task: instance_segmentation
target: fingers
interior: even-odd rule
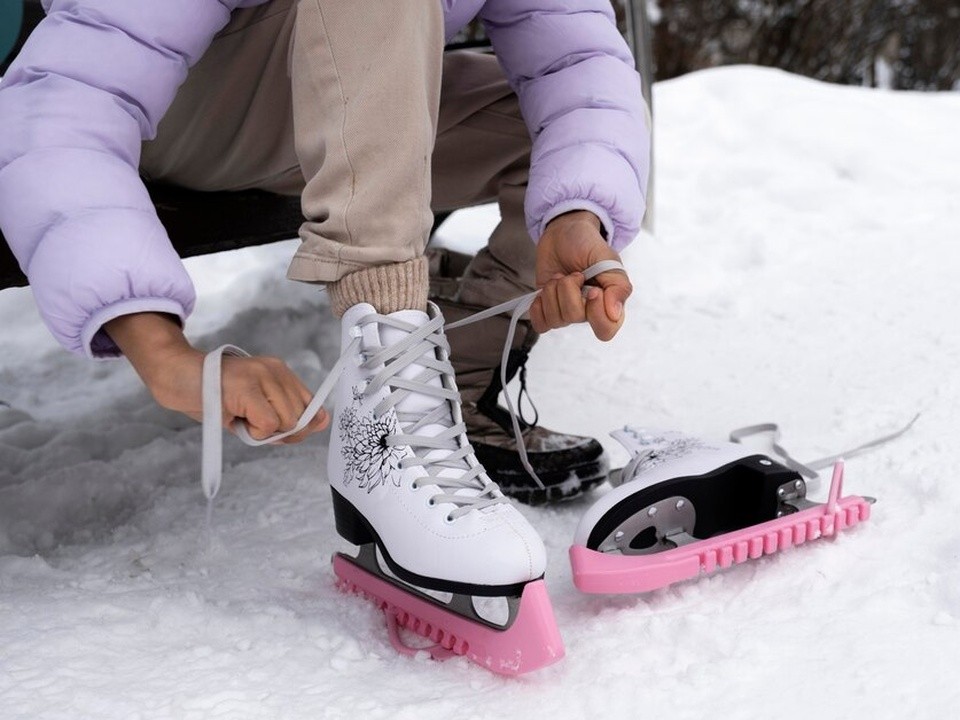
[[[608,272],[597,276],[596,281],[600,286],[587,303],[587,319],[596,337],[604,342],[613,338],[622,326],[625,319],[625,302],[632,293],[632,286],[628,278],[624,273],[616,272]]]
[[[281,361],[270,358],[267,360],[271,367],[273,374],[264,386],[271,402],[278,410],[282,421],[281,432],[288,432],[295,428],[309,403],[312,396],[286,364]],[[295,444],[309,436],[313,431],[309,424],[295,434],[277,441],[284,444]],[[278,395],[275,403],[269,387]],[[281,406],[286,408],[285,412],[279,410]]]
[[[294,429],[312,399],[312,395],[288,366],[279,359],[266,357],[248,358],[225,358],[223,366],[223,407],[225,424],[229,427],[234,420],[239,419],[246,423],[251,437],[260,440]],[[285,444],[294,444],[323,429],[329,424],[329,416],[322,408],[300,431],[279,441]]]
[[[601,223],[598,217],[587,211],[560,214],[549,222],[537,245],[536,279],[542,293],[531,306],[530,316],[534,329],[539,332],[586,320],[598,338],[609,341],[616,334],[624,320],[624,304],[633,290],[624,272],[612,271],[599,274],[585,291],[582,272],[599,262],[606,260],[620,261],[619,255],[610,247],[600,231]]]
[[[607,282],[600,281],[600,285],[604,290],[604,296],[605,308],[607,316],[611,321],[622,321],[625,303],[632,293],[633,289],[628,277],[622,273],[610,273],[615,277]]]
[[[584,276],[580,272],[567,275],[557,275],[545,284],[530,310],[530,317],[534,330],[539,333],[573,324],[586,321],[586,301],[583,295]]]
[[[585,286],[583,274],[578,272],[567,275],[557,275],[545,284],[530,310],[530,319],[535,331],[541,333],[575,323],[588,322],[597,338],[604,341],[612,339],[622,326],[625,318],[625,303],[632,292],[632,284],[623,272],[604,272],[595,279],[596,285]]]
[[[544,315],[542,296],[538,295],[531,306],[529,312],[529,317],[534,331],[539,334],[543,334],[550,329],[547,324]]]
[[[288,427],[284,427],[284,432],[292,429],[298,423],[312,400],[312,394],[302,383],[299,379],[286,365],[282,365],[282,373],[286,382],[284,387],[295,414],[293,421]],[[329,417],[326,411],[321,408],[317,414],[309,420],[306,426],[296,433],[279,441],[283,444],[295,444],[302,441],[312,434],[326,428],[329,423]]]
[[[609,341],[616,335],[623,323],[625,315],[621,306],[618,318],[611,318],[608,314],[607,307],[608,301],[606,297],[608,293],[598,288],[591,288],[592,293],[587,302],[587,319],[596,337],[602,341]]]
[[[561,319],[568,324],[579,323],[585,321],[585,301],[582,290],[585,280],[582,273],[577,272],[560,279],[557,283],[557,296]]]
[[[330,420],[329,415],[325,409],[321,408],[311,420],[305,431],[308,434],[321,431],[328,427]],[[304,409],[313,400],[313,394],[294,375],[299,388],[300,397],[304,405]]]
[[[246,421],[250,436],[257,440],[261,440],[280,431],[282,426],[282,421],[279,415],[262,391],[253,391],[244,399],[245,405],[237,417]]]

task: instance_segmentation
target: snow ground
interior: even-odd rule
[[[61,353],[41,326],[27,290],[0,292],[0,397],[14,409],[0,410],[0,718],[25,718],[581,718],[592,717],[747,718],[947,718],[960,702],[960,553],[958,449],[960,252],[956,246],[960,198],[960,96],[884,92],[824,85],[775,71],[744,67],[707,71],[657,86],[657,236],[640,238],[624,256],[637,289],[626,328],[609,346],[593,342],[582,327],[546,336],[531,361],[530,388],[548,425],[603,437],[618,463],[626,459],[604,434],[625,422],[675,428],[721,439],[732,426],[777,419],[797,457],[818,457],[888,431],[923,413],[909,436],[847,464],[847,489],[880,498],[871,522],[833,541],[816,543],[646,596],[590,597],[573,589],[565,552],[588,499],[553,508],[523,509],[544,535],[550,554],[548,582],[569,654],[563,663],[518,681],[494,677],[461,659],[442,664],[398,657],[389,646],[382,620],[369,605],[334,590],[329,557],[339,546],[324,478],[325,442],[257,451],[227,442],[228,468],[208,535],[199,485],[199,427],[156,408],[124,363],[93,363]],[[320,293],[281,280],[291,243],[189,261],[201,295],[189,331],[203,347],[229,341],[288,359],[313,384],[337,356],[337,331]],[[448,243],[481,243],[497,217],[494,209],[458,214],[442,231]]]

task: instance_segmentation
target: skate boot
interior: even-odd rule
[[[256,447],[294,435],[307,426],[332,392],[336,398],[328,463],[336,526],[340,535],[360,549],[356,556],[337,553],[333,568],[342,587],[367,595],[385,612],[391,641],[401,653],[412,654],[426,650],[437,660],[460,654],[495,672],[514,676],[557,662],[565,653],[543,581],[546,554],[541,539],[485,472],[467,438],[442,312],[431,302],[426,311],[406,310],[384,315],[363,302],[347,309],[342,318],[342,352],[293,429],[260,440],[252,438],[244,422],[235,422],[232,429],[244,443]],[[212,503],[222,480],[222,356],[247,356],[242,349],[226,344],[206,355],[203,366],[202,488]],[[451,330],[511,312],[509,329],[504,335],[500,368],[509,364],[508,342],[538,293],[530,293],[451,324]],[[400,638],[401,627],[417,632],[436,643],[428,648],[410,648]],[[623,269],[619,263],[604,260],[583,272],[588,280],[603,272]],[[520,423],[514,425],[522,466],[535,476],[527,458]]]
[[[626,427],[611,434],[631,453],[632,459],[622,471],[612,473],[611,482],[616,486],[587,511],[579,524],[570,553],[576,587],[589,593],[620,593],[645,592],[721,568],[774,553],[794,545],[834,535],[869,518],[872,499],[856,496],[841,497],[843,464],[836,462],[828,502],[820,505],[806,499],[807,483],[798,471],[738,443],[710,442],[678,433]],[[796,468],[807,471],[807,467],[791,461]]]
[[[524,396],[533,410],[533,422],[519,419],[529,461],[544,487],[537,485],[521,462],[509,412],[500,405],[502,351],[510,322],[508,317],[498,315],[471,326],[448,331],[452,361],[462,399],[462,411],[469,439],[479,460],[504,493],[524,503],[539,504],[576,497],[606,480],[608,475],[608,460],[600,443],[593,438],[561,433],[538,425],[538,417],[526,391],[526,364],[530,351],[539,337],[528,321],[519,321],[506,366],[508,382],[519,374],[521,387],[518,410],[523,410]],[[430,252],[430,283],[432,299],[439,307],[448,322],[457,322],[484,309],[455,301],[459,281],[471,258],[462,254],[442,249]]]
[[[485,472],[467,440],[440,310],[430,303],[429,313],[410,309],[381,316],[368,304],[350,307],[342,317],[342,373],[336,388],[328,466],[337,531],[349,542],[361,548],[356,557],[338,553],[333,566],[343,586],[371,597],[385,612],[392,641],[401,652],[414,653],[399,640],[400,626],[430,637],[437,644],[429,650],[437,659],[459,653],[503,675],[527,672],[559,660],[564,651],[544,585],[545,551],[539,536]]]

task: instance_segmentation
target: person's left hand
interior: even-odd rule
[[[611,249],[600,233],[601,224],[596,215],[587,211],[577,211],[558,216],[548,224],[538,244],[536,266],[536,285],[543,290],[531,306],[530,317],[534,331],[541,333],[575,323],[588,321],[596,337],[604,341],[612,339],[625,321],[624,303],[633,291],[626,273],[614,271],[602,273],[593,279],[597,286],[589,286],[583,291],[585,281],[582,271],[602,260],[620,261],[619,255]]]

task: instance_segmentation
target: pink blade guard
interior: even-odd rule
[[[829,537],[869,519],[871,504],[860,496],[839,497],[843,475],[842,462],[838,462],[834,469],[828,503],[740,530],[654,554],[628,556],[598,552],[579,545],[572,546],[569,550],[575,586],[583,592],[607,594],[648,592],[684,580],[696,577],[701,571],[708,572],[781,551],[791,546],[825,537]]]
[[[512,676],[527,673],[558,662],[566,654],[544,583],[541,579],[527,584],[523,591],[517,616],[509,628],[497,629],[471,621],[401,589],[359,567],[341,553],[333,557],[334,572],[342,589],[369,597],[385,613],[391,642],[402,654],[410,655],[425,651],[438,660],[461,655],[497,674]],[[401,626],[433,641],[435,646],[427,648],[410,648],[398,637]]]

